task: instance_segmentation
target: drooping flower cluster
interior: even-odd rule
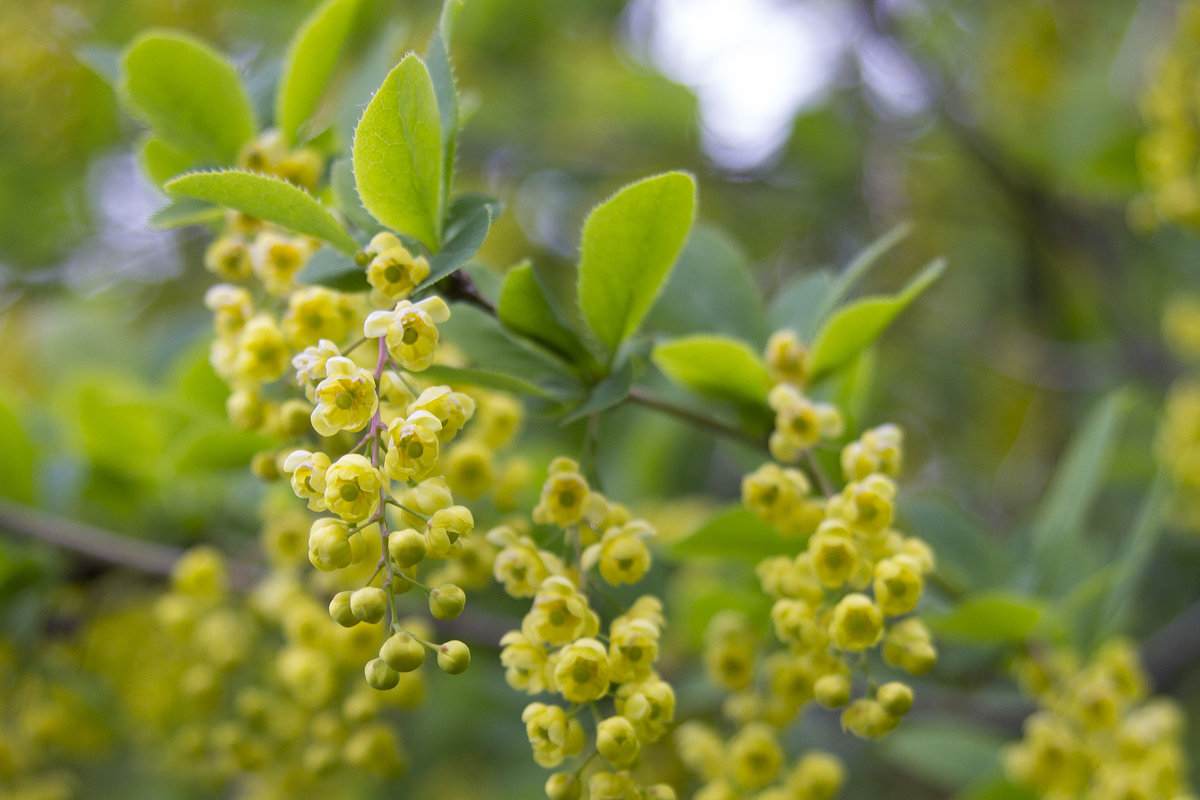
[[[549,694],[562,700],[528,704],[522,716],[536,763],[549,769],[582,754],[590,737],[594,750],[574,771],[553,773],[545,788],[551,800],[580,797],[583,791],[582,774],[595,757],[601,757],[610,769],[592,773],[587,782],[589,798],[673,798],[673,791],[664,784],[641,788],[631,773],[643,748],[663,737],[674,715],[675,691],[655,670],[664,620],[659,599],[645,594],[605,626],[591,604],[591,596],[605,597],[603,584],[615,586],[640,582],[652,563],[646,540],[654,536],[653,528],[591,487],[574,460],[558,457],[551,465],[532,519],[537,525],[554,527],[558,531],[540,543],[533,533],[506,524],[490,531],[487,538],[500,549],[494,560],[494,574],[511,596],[533,600],[519,630],[508,631],[501,640],[501,658],[509,685],[530,695]],[[596,724],[589,738],[577,716],[588,708]],[[551,552],[545,544],[561,535],[562,554]],[[602,711],[599,704],[611,701],[611,711]]]
[[[1018,662],[1018,676],[1025,692],[1036,700],[1039,710],[1025,720],[1023,741],[1007,750],[1005,768],[1011,779],[1044,797],[1065,800],[1088,798],[1162,798],[1166,800],[1187,800],[1192,797],[1186,774],[1187,761],[1183,745],[1184,714],[1175,702],[1163,697],[1149,698],[1149,685],[1133,645],[1124,639],[1108,640],[1086,664],[1075,654],[1066,650],[1031,655]]]

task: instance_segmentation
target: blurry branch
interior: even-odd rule
[[[759,450],[767,451],[767,440],[716,418],[671,402],[639,387],[633,387],[627,399],[632,403],[661,412],[713,434],[735,440]]]
[[[443,295],[447,301],[460,300],[476,307],[493,316],[497,313],[495,304],[480,293],[471,278],[461,267],[447,276],[445,288]]]
[[[72,520],[43,512],[0,498],[0,530],[45,542],[103,564],[125,567],[153,575],[169,576],[176,562],[184,553],[184,549],[159,543],[135,539]],[[253,564],[231,561],[228,565],[231,582],[235,589],[248,589],[259,576],[260,570]]]

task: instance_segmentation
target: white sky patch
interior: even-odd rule
[[[855,32],[851,19],[839,6],[825,2],[782,2],[778,0],[637,0],[630,16],[634,35],[660,71],[669,78],[692,88],[699,100],[704,148],[716,162],[733,169],[748,169],[767,161],[785,143],[795,112],[820,100],[833,81],[841,59]]]

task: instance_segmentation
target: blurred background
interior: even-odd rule
[[[907,431],[906,491],[949,508],[990,544],[970,557],[987,559],[1016,547],[1073,431],[1105,393],[1125,386],[1133,402],[1087,533],[1102,561],[1120,545],[1153,472],[1157,408],[1181,369],[1161,341],[1160,318],[1167,298],[1196,288],[1197,234],[1154,213],[1146,176],[1144,98],[1179,27],[1176,3],[1165,0],[941,0],[467,0],[453,48],[459,86],[476,106],[459,150],[460,185],[496,194],[507,208],[478,259],[496,272],[522,259],[574,261],[581,221],[593,203],[634,177],[681,167],[699,178],[701,223],[724,232],[719,244],[742,253],[767,299],[800,275],[843,266],[868,243],[904,220],[914,231],[868,279],[863,291],[894,290],[932,256],[945,256],[950,270],[884,336],[862,422],[896,421]],[[152,231],[146,218],[165,202],[133,157],[140,126],[121,110],[105,75],[113,54],[146,27],[182,27],[229,54],[268,109],[283,47],[314,3],[300,0],[0,0],[0,497],[132,537],[180,546],[209,541],[241,555],[255,551],[261,489],[242,465],[262,444],[225,422],[225,389],[206,362],[212,321],[200,298],[213,277],[203,269],[204,227]],[[521,703],[485,665],[466,683],[432,683],[424,706],[405,745],[432,765],[404,780],[421,797],[427,787],[453,787],[440,796],[486,797],[461,765],[464,750],[500,796],[533,796],[541,780],[514,725]],[[103,566],[14,537],[0,538],[0,631],[17,650],[79,627],[88,610],[156,584],[110,586]],[[601,458],[608,493],[636,505],[701,494],[717,504],[737,498],[740,458],[684,426],[641,423],[643,411],[630,414]],[[1200,537],[1175,530],[1158,542],[1131,628],[1148,638],[1196,599]],[[377,15],[395,55],[423,47],[439,11],[434,2],[381,3]],[[938,777],[895,768],[872,760],[846,796],[869,797],[875,781],[906,787],[886,797],[952,797]],[[718,304],[707,317],[657,318],[671,332],[730,330]],[[1174,670],[1164,688],[1200,709],[1200,670]],[[160,776],[150,797],[189,796]],[[827,719],[805,729],[804,742],[832,735]],[[96,784],[125,787],[141,763]],[[471,708],[496,709],[479,724],[462,720]],[[356,107],[362,109],[378,82],[363,86]],[[966,654],[963,681],[978,679]]]

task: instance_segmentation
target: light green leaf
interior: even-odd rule
[[[15,411],[0,398],[0,453],[4,454],[0,461],[0,497],[6,497],[19,502],[28,504],[34,502],[35,470],[36,453],[33,444]]]
[[[191,198],[186,197],[173,200],[150,216],[148,221],[151,227],[162,230],[188,225],[206,223],[219,220],[225,215],[223,209],[209,203]]]
[[[442,179],[443,171],[440,118],[434,88],[424,61],[410,53],[389,74],[368,105],[355,131],[352,158],[357,190],[364,207],[385,226],[418,239],[433,251],[441,244],[442,225]]]
[[[374,218],[363,208],[355,188],[355,181],[351,165],[348,159],[342,158],[333,162],[330,171],[330,186],[337,207],[345,218],[360,230],[372,236],[384,230]]]
[[[217,165],[234,164],[241,146],[255,136],[257,125],[252,106],[235,69],[223,56],[199,40],[180,32],[148,32],[137,39],[123,52],[118,93],[127,107],[153,129],[157,137],[171,147]]]
[[[587,324],[610,353],[615,353],[619,344],[636,331],[665,281],[683,245],[694,218],[695,182],[689,174],[672,172],[644,179],[627,186],[591,211],[583,226],[578,289],[579,305]]]
[[[441,365],[432,365],[421,373],[422,378],[452,384],[463,384],[545,398],[551,397],[543,389],[528,381],[508,374],[480,369],[453,367]]]
[[[854,287],[879,260],[899,243],[908,236],[912,228],[911,223],[904,222],[898,225],[866,247],[845,269],[838,277],[815,310],[815,323],[820,323],[842,300],[846,298]]]
[[[141,141],[138,151],[138,159],[147,176],[159,187],[172,178],[190,170],[196,165],[197,159],[191,154],[177,150],[156,137],[150,136]]]
[[[526,262],[508,270],[505,275],[497,306],[497,313],[500,320],[506,327],[521,335],[534,340],[554,350],[573,363],[578,363],[590,357],[576,335],[559,322],[544,295],[530,264]]]
[[[941,636],[980,643],[997,643],[1016,644],[1024,641],[1042,618],[1045,609],[1041,602],[1033,598],[998,591],[973,595],[945,614],[930,617],[929,623],[934,632]]]
[[[756,352],[743,342],[726,336],[697,334],[656,345],[651,357],[654,364],[675,383],[706,395],[753,404],[764,405],[771,380]]]
[[[444,247],[429,258],[430,274],[415,290],[414,294],[422,294],[439,281],[458,269],[477,253],[485,240],[495,213],[499,213],[499,203],[483,195],[463,195],[451,205]]]
[[[1031,528],[1032,555],[1038,589],[1066,590],[1075,573],[1072,556],[1082,545],[1086,515],[1099,491],[1123,423],[1131,404],[1128,391],[1118,390],[1106,396],[1089,415],[1086,421],[1073,438],[1037,508]]]
[[[1164,473],[1160,472],[1147,492],[1132,530],[1115,562],[1116,571],[1112,586],[1100,608],[1098,630],[1095,640],[1099,641],[1121,632],[1128,615],[1132,599],[1160,536],[1168,506],[1169,480]]]
[[[635,379],[635,366],[633,358],[625,358],[620,366],[593,386],[587,398],[577,407],[563,417],[561,424],[566,425],[593,414],[612,408],[626,399],[629,395]]]
[[[275,101],[275,122],[289,144],[296,144],[301,127],[309,120],[318,107],[350,34],[361,0],[328,0],[310,14],[298,30],[288,47]]]
[[[893,296],[865,298],[844,306],[825,322],[814,340],[811,351],[810,374],[812,380],[817,381],[847,364],[876,339],[898,314],[902,311],[943,273],[945,265],[940,259],[929,264],[898,294]]]
[[[955,796],[955,800],[1041,800],[1039,795],[1025,788],[1001,779],[992,779],[969,787],[959,794]]]
[[[244,470],[255,453],[263,450],[275,443],[270,437],[234,429],[224,421],[216,424],[206,421],[197,423],[181,434],[173,444],[168,460],[179,473],[188,473],[235,469]]]
[[[906,773],[915,776],[947,790],[959,790],[977,780],[980,776],[996,772],[999,766],[998,757],[1007,742],[1006,738],[992,731],[961,723],[906,721],[878,744],[878,752],[884,760]]]
[[[370,285],[366,277],[366,271],[345,255],[329,248],[322,248],[312,255],[304,267],[296,275],[297,282],[309,285],[320,285],[348,293],[370,291]]]
[[[297,233],[308,235],[327,242],[348,255],[354,255],[359,248],[355,241],[317,200],[303,190],[278,178],[236,170],[225,170],[213,172],[198,172],[179,177],[166,184],[165,188],[170,195],[190,197],[241,211],[251,216],[274,223]]]
[[[677,559],[699,557],[728,558],[744,559],[756,562],[774,555],[795,555],[805,550],[806,540],[802,538],[785,538],[772,526],[759,520],[751,511],[737,505],[719,514],[669,548],[668,552]]]
[[[443,154],[442,193],[443,203],[450,195],[455,164],[457,137],[460,125],[458,98],[449,50],[453,27],[463,7],[463,0],[446,0],[443,6],[438,26],[434,32],[426,52],[426,62],[436,97],[441,125],[442,150]]]

